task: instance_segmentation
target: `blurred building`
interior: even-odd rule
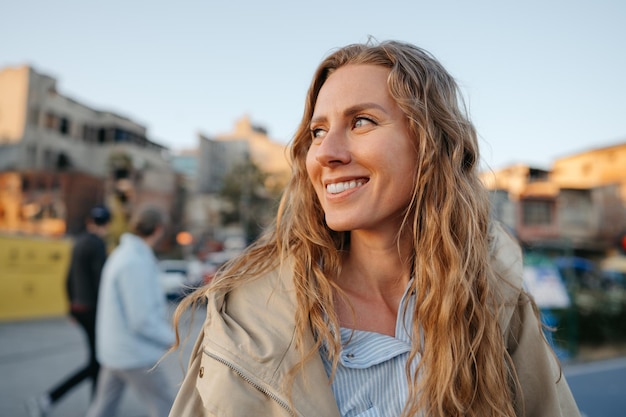
[[[483,172],[481,176],[487,188],[491,190],[493,213],[515,233],[523,244],[537,246],[551,246],[555,248],[567,248],[576,253],[592,256],[601,256],[614,246],[616,240],[626,229],[626,143],[590,150],[555,160],[550,171],[522,165],[514,165],[495,171]]]
[[[58,92],[55,78],[38,72],[29,65],[0,69],[0,172],[4,177],[0,191],[0,228],[19,229],[15,222],[25,222],[28,212],[37,212],[45,203],[57,206],[56,212],[64,212],[70,234],[82,223],[82,218],[91,204],[111,199],[123,199],[122,205],[150,201],[170,212],[172,196],[176,186],[176,177],[169,163],[167,148],[149,140],[145,126],[116,113],[94,109]],[[8,218],[6,201],[13,201],[8,210],[11,214]]]
[[[191,190],[196,190],[198,178],[198,149],[186,149],[174,153],[171,155],[170,160],[171,165],[174,171],[182,177],[182,181],[186,189]]]
[[[266,174],[265,187],[269,189],[282,189],[286,184],[290,176],[290,169],[286,155],[286,146],[273,140],[269,137],[265,128],[253,124],[248,117],[244,116],[236,122],[233,131],[212,137],[198,133],[198,149],[178,152],[172,156],[172,162],[178,172],[185,176],[188,187],[188,194],[185,217],[188,228],[196,236],[208,235],[219,240],[226,240],[228,234],[239,233],[231,228],[224,228],[220,214],[225,204],[219,196],[224,184],[224,180],[231,171],[238,166],[252,163]]]
[[[223,134],[216,136],[215,140],[222,143],[228,148],[234,149],[230,152],[230,157],[233,162],[240,160],[249,160],[259,167],[262,171],[268,174],[266,186],[270,188],[275,187],[283,187],[290,178],[291,172],[287,157],[287,147],[283,144],[277,142],[269,138],[266,129],[261,126],[254,125],[246,115],[236,122],[233,132]]]

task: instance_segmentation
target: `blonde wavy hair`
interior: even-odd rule
[[[390,94],[407,117],[410,135],[414,138],[417,155],[414,186],[411,203],[406,209],[401,231],[411,231],[412,243],[412,283],[417,299],[414,313],[412,350],[406,368],[409,396],[403,415],[408,416],[423,414],[433,417],[468,416],[473,417],[514,416],[515,374],[497,320],[499,300],[493,289],[494,273],[490,267],[488,230],[489,218],[488,195],[477,175],[479,153],[475,129],[469,120],[456,82],[430,53],[413,45],[394,41],[370,42],[345,46],[333,52],[318,66],[307,94],[303,117],[290,146],[292,177],[283,194],[274,223],[244,254],[227,265],[210,285],[197,291],[182,301],[175,314],[176,326],[183,311],[203,299],[210,291],[226,291],[258,277],[289,259],[293,262],[293,278],[297,292],[296,334],[303,361],[292,371],[292,377],[324,345],[335,368],[342,345],[338,334],[339,323],[334,308],[333,294],[339,290],[335,282],[341,267],[341,250],[349,250],[349,232],[335,232],[325,224],[323,211],[308,176],[305,161],[311,141],[310,123],[320,89],[331,74],[340,67],[351,64],[377,65],[390,69],[387,82]],[[305,337],[312,330],[317,344],[309,351],[303,351]],[[421,358],[416,372],[411,372],[409,364],[419,354]]]

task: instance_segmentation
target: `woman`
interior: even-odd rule
[[[558,363],[543,336],[534,305],[521,287],[521,253],[516,243],[490,218],[488,196],[477,176],[478,150],[475,130],[462,110],[456,82],[430,54],[408,43],[386,42],[343,47],[326,58],[317,69],[307,96],[304,115],[290,148],[294,174],[284,193],[274,225],[240,257],[227,266],[211,285],[198,291],[180,305],[177,315],[198,301],[208,299],[206,321],[192,353],[189,369],[170,416],[461,416],[577,416],[578,411]]]

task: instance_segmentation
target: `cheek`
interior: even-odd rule
[[[306,156],[305,165],[306,163],[306,170],[309,178],[315,185],[315,179],[319,174],[319,165],[315,159],[315,158],[313,154],[309,149],[309,151]]]
[[[413,190],[416,176],[416,169],[418,162],[417,154],[413,148],[404,146],[396,149],[395,156],[390,159],[389,161],[394,168],[393,175],[397,182],[398,191],[402,191],[402,195],[411,194]]]
[[[320,202],[323,196],[324,189],[321,183],[321,173],[322,169],[320,165],[315,158],[315,156],[310,152],[308,152],[306,160],[306,169],[309,180],[316,195]]]

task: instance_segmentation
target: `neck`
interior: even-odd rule
[[[141,239],[151,248],[154,249],[155,245],[155,239],[151,236],[144,237],[138,236]]]
[[[399,248],[396,239],[391,239],[387,241],[374,239],[370,235],[367,239],[354,233],[351,235],[350,248],[345,255],[340,275],[337,279],[337,283],[341,290],[341,296],[336,298],[335,307],[340,324],[344,327],[390,335],[394,335],[400,302],[410,279],[411,268],[410,259],[410,244],[404,244]]]
[[[390,293],[403,293],[410,279],[411,269],[411,252],[412,248],[409,242],[402,242],[400,248],[395,237],[384,240],[380,239],[374,239],[370,236],[366,237],[353,233],[351,237],[350,248],[345,257],[339,284],[342,288],[383,295]]]
[[[163,229],[159,226],[159,227],[155,228],[152,234],[151,234],[147,236],[142,236],[136,235],[141,239],[149,246],[154,250],[161,238]]]

